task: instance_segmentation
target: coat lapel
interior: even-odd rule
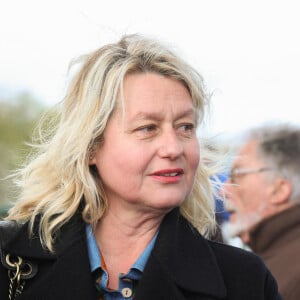
[[[38,273],[34,278],[27,281],[23,293],[17,298],[20,300],[42,300],[89,299],[96,299],[96,295],[91,272],[90,267],[86,244],[85,227],[81,217],[76,216],[62,228],[61,239],[57,239],[55,245],[55,254],[45,251],[40,243],[39,238],[35,237],[28,241],[28,237],[27,226],[23,226],[11,239],[7,241],[4,250],[9,253],[15,254],[32,261],[38,262]]]
[[[150,300],[155,294],[155,299],[198,299],[197,296],[202,300],[205,294],[208,298],[221,299],[226,297],[226,287],[220,270],[214,254],[209,245],[208,241],[203,238],[179,213],[179,209],[175,209],[168,214],[161,225],[159,234],[157,240],[145,269],[144,273],[137,292],[137,299]],[[158,292],[160,296],[156,296]]]

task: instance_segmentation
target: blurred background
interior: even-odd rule
[[[300,58],[300,21],[297,1],[255,0],[250,1],[230,0],[190,0],[186,1],[168,0],[161,1],[113,0],[106,1],[90,0],[39,1],[35,0],[11,0],[2,3],[0,13],[0,178],[6,177],[14,168],[20,165],[28,153],[25,141],[30,142],[30,137],[38,119],[45,110],[59,102],[62,98],[68,81],[68,67],[71,60],[106,43],[117,41],[123,34],[138,33],[157,38],[173,47],[203,75],[207,90],[211,97],[211,113],[204,129],[206,135],[215,137],[226,147],[239,131],[266,122],[288,121],[294,123],[300,122],[297,106],[300,96],[299,82]],[[11,181],[0,180],[0,214],[6,212],[8,201],[13,200]]]

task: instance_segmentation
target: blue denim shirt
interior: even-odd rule
[[[92,272],[96,272],[96,271],[100,274],[100,278],[97,282],[98,287],[96,288],[100,291],[101,295],[100,299],[111,300],[132,300],[134,295],[135,288],[142,275],[146,263],[154,245],[157,236],[157,232],[154,236],[143,252],[132,266],[127,274],[119,274],[119,286],[118,290],[111,290],[107,288],[108,280],[108,275],[107,271],[102,268],[100,252],[96,241],[90,225],[88,223],[86,226],[87,244],[90,263]]]

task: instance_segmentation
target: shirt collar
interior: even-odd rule
[[[134,264],[133,264],[131,268],[133,269],[133,268],[137,269],[142,272],[143,272],[144,268],[152,250],[155,243],[157,237],[158,231],[156,233],[150,242],[142,253]]]
[[[86,225],[86,229],[87,245],[89,258],[92,272],[101,267],[101,259],[100,254],[96,240],[91,227],[90,224],[88,224]]]
[[[90,224],[87,224],[86,227],[87,245],[90,263],[92,272],[102,266],[101,262],[101,258],[98,246]],[[150,242],[145,249],[132,266],[131,269],[136,269],[142,272],[143,272],[145,266],[156,240],[158,232],[156,232],[156,233]]]

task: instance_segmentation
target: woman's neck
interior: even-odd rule
[[[109,210],[109,212],[99,220],[95,232],[95,236],[98,246],[105,261],[109,277],[109,288],[118,289],[119,274],[128,272],[130,268],[147,246],[157,231],[164,216],[164,214],[154,213],[152,212],[147,214],[143,213],[138,213],[134,214],[130,213],[124,214],[119,214]]]

